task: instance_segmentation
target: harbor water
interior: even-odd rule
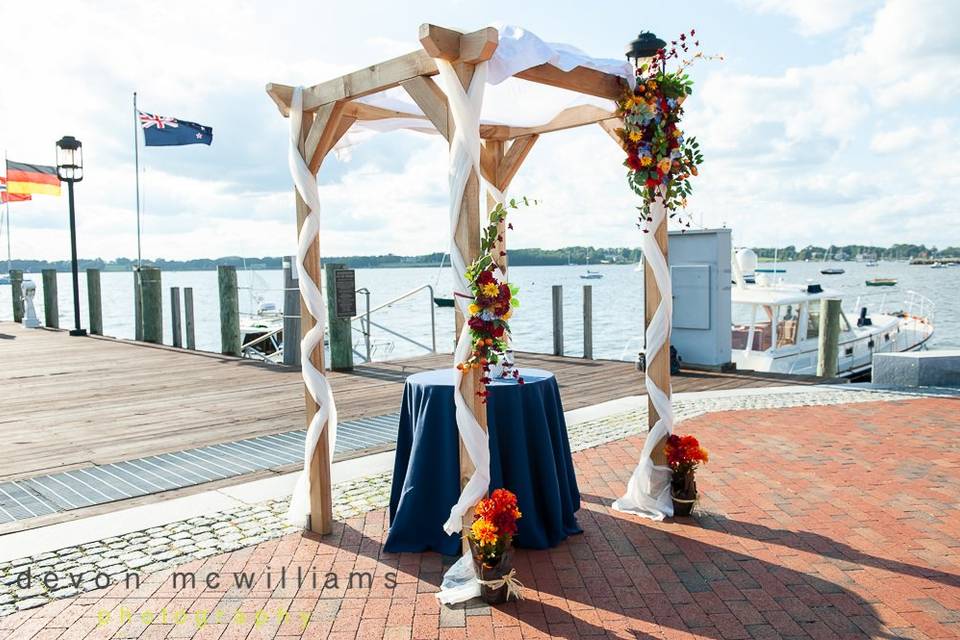
[[[565,355],[582,356],[582,285],[593,286],[593,357],[615,359],[634,355],[623,350],[628,341],[643,334],[643,276],[631,265],[591,265],[589,269],[603,273],[603,279],[585,280],[579,277],[587,271],[585,266],[563,266],[511,267],[510,278],[520,289],[521,305],[512,317],[513,343],[517,351],[548,352],[552,350],[552,285],[563,285]],[[853,320],[853,302],[859,294],[870,294],[877,299],[887,295],[887,310],[896,310],[910,289],[926,296],[936,304],[935,331],[930,348],[960,348],[960,268],[937,269],[883,261],[876,268],[853,262],[838,264],[847,272],[842,275],[820,275],[821,263],[788,263],[779,264],[787,273],[767,275],[793,283],[818,282],[825,288],[840,289],[845,295],[845,311]],[[376,361],[421,355],[431,346],[430,300],[428,292],[423,291],[373,314],[371,337]],[[171,343],[170,287],[193,287],[197,349],[220,351],[219,307],[216,271],[167,271],[162,274],[164,314],[164,342]],[[437,295],[449,297],[453,282],[448,268],[438,275],[437,268],[408,268],[400,269],[357,269],[357,288],[369,288],[372,308],[425,284],[435,285]],[[131,340],[134,336],[133,305],[133,275],[129,272],[101,272],[104,334]],[[261,302],[272,302],[283,308],[282,272],[278,270],[238,271],[241,314],[253,313]],[[435,308],[437,350],[451,352],[454,339],[454,317],[452,308]],[[60,327],[73,327],[71,274],[58,273]],[[10,286],[0,286],[0,320],[12,320]],[[80,275],[81,325],[88,326],[85,274]],[[897,287],[867,288],[865,280],[880,277],[897,278]],[[37,284],[36,306],[38,315],[43,320],[42,280],[39,274],[25,274]],[[354,321],[356,349],[364,353],[359,323]],[[362,295],[357,299],[358,311],[363,312],[366,302]]]

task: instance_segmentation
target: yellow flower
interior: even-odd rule
[[[502,315],[502,319],[505,321],[509,320],[512,315],[512,309],[509,309],[507,312]]]
[[[641,165],[646,167],[652,164],[652,158],[649,156],[641,156],[640,161]]]
[[[675,129],[673,133],[673,136],[679,138],[683,133],[681,130],[677,129]]]
[[[652,80],[648,82],[648,87],[651,91],[656,90],[657,84],[655,81]]]
[[[489,283],[482,285],[481,290],[484,296],[493,298],[499,294],[499,289],[497,285],[493,283]]]
[[[658,167],[661,171],[665,173],[669,171],[671,167],[671,160],[668,158],[664,158],[659,161]]]
[[[471,315],[475,315],[479,313],[480,309],[480,308],[477,304],[473,303],[468,306],[468,311]]]
[[[492,545],[497,543],[497,527],[492,523],[483,519],[479,519],[474,521],[471,527],[471,532],[474,539],[479,545]]]
[[[636,142],[640,140],[641,138],[641,133],[638,131],[634,130],[629,133],[629,137],[631,141]]]

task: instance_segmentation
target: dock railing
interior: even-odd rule
[[[359,323],[359,327],[353,326],[353,330],[363,336],[366,354],[361,354],[355,348],[354,351],[358,356],[365,357],[366,361],[371,362],[373,355],[372,350],[376,345],[371,343],[372,327],[376,328],[404,341],[423,349],[430,353],[436,353],[436,321],[434,297],[434,289],[432,285],[427,284],[415,288],[373,308],[370,307],[370,292],[365,287],[356,292],[365,295],[366,301],[365,312],[353,317],[351,321]],[[429,293],[428,299],[431,333],[431,342],[429,346],[413,338],[373,321],[370,317],[376,312],[387,309],[400,302],[416,295],[425,290]]]

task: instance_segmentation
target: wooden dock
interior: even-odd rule
[[[304,401],[300,370],[214,354],[98,337],[72,338],[64,331],[25,328],[10,322],[0,324],[0,424],[5,444],[0,450],[0,480],[11,480],[304,428]],[[341,422],[398,412],[404,379],[412,373],[453,365],[449,353],[359,366],[351,373],[330,373]],[[643,393],[643,378],[630,363],[521,353],[516,356],[520,365],[548,369],[556,374],[567,410]],[[674,392],[817,383],[818,379],[739,373],[684,372],[673,379]]]

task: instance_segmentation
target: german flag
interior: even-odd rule
[[[6,164],[7,178],[7,190],[11,196],[15,194],[43,194],[60,196],[60,181],[55,167],[15,162],[8,160]]]

